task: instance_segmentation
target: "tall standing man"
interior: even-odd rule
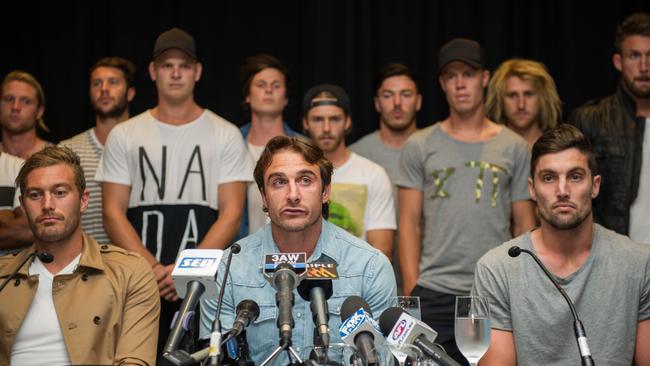
[[[51,146],[32,155],[22,167],[16,180],[22,194],[20,199],[34,237],[34,244],[15,255],[0,257],[0,281],[4,282],[21,263],[27,262],[0,294],[0,331],[3,339],[0,343],[0,365],[155,365],[160,304],[155,279],[144,258],[111,245],[99,245],[92,237],[85,234],[80,226],[80,216],[87,207],[89,195],[78,155],[66,148]],[[33,255],[38,253],[50,253],[50,259]]]
[[[397,175],[400,155],[404,145],[409,137],[417,130],[416,121],[416,114],[421,109],[422,97],[419,92],[417,82],[412,72],[403,64],[394,63],[385,66],[376,73],[373,83],[375,93],[374,100],[375,109],[379,114],[379,129],[365,136],[350,146],[350,150],[382,166],[394,182]]]
[[[373,85],[375,93],[374,100],[374,106],[379,115],[379,129],[365,136],[350,146],[350,150],[366,158],[383,167],[389,176],[393,185],[393,196],[397,212],[397,188],[394,183],[398,174],[401,152],[408,138],[417,130],[416,121],[416,115],[421,107],[422,99],[415,76],[405,64],[393,63],[381,68],[376,74],[373,80]],[[398,261],[398,254],[397,235],[395,235],[392,257],[392,261],[398,285],[398,293],[403,293]]]
[[[600,194],[593,203],[595,221],[610,229],[622,234],[628,235],[637,242],[650,243],[650,151],[650,129],[646,127],[650,120],[650,15],[646,13],[636,13],[624,20],[617,30],[613,61],[614,67],[622,74],[615,94],[602,99],[588,102],[573,113],[569,121],[581,130],[591,142],[599,165],[602,179]]]
[[[454,318],[455,296],[468,294],[471,289],[476,262],[484,253],[508,239],[532,228],[536,221],[526,184],[529,164],[528,147],[522,138],[510,130],[489,120],[484,113],[484,88],[488,85],[489,73],[485,68],[483,51],[476,41],[465,39],[453,39],[442,47],[439,53],[439,83],[447,98],[450,114],[447,119],[413,134],[407,142],[402,154],[400,172],[396,183],[399,187],[399,241],[400,265],[405,293],[421,297],[422,319],[439,332],[438,340],[452,357],[461,362],[466,362],[458,350],[454,340]]]
[[[104,229],[102,217],[102,206],[101,183],[95,180],[95,175],[109,132],[119,123],[129,119],[129,104],[135,96],[135,89],[132,84],[136,66],[131,61],[118,57],[107,57],[99,60],[90,70],[90,102],[95,112],[95,126],[69,139],[63,141],[59,144],[69,147],[79,155],[90,195],[88,208],[82,216],[82,226],[85,232],[93,237],[102,244],[111,242]]]
[[[110,133],[96,179],[102,182],[104,228],[113,242],[128,250],[141,254],[152,267],[159,286],[160,294],[166,301],[162,301],[159,354],[166,340],[173,315],[179,305],[171,274],[177,255],[185,248],[226,248],[238,230],[243,209],[246,183],[252,179],[252,164],[239,130],[229,122],[196,104],[194,97],[194,87],[201,77],[202,65],[197,61],[195,41],[187,32],[174,28],[161,34],[156,41],[149,73],[157,88],[158,98],[157,106],[115,127]]]
[[[258,54],[247,58],[241,68],[241,78],[243,85],[244,106],[246,110],[250,112],[250,122],[240,128],[246,142],[248,149],[254,162],[258,160],[267,142],[275,136],[300,136],[283,120],[283,113],[288,103],[288,96],[289,74],[288,69],[276,57],[266,54]],[[247,190],[247,215],[244,219],[247,225],[242,225],[242,237],[253,233],[263,227],[268,222],[268,216],[263,212],[261,196],[255,184],[250,183]]]
[[[0,107],[0,125],[2,132],[0,147],[0,151],[25,159],[51,143],[44,140],[37,135],[37,124],[43,131],[48,131],[43,119],[45,108],[45,98],[42,86],[31,74],[21,71],[11,71],[4,79],[1,84]]]
[[[601,179],[597,172],[596,160],[588,140],[574,126],[562,125],[557,129],[546,132],[533,147],[530,177],[528,183],[531,196],[536,203],[541,220],[541,226],[492,250],[479,260],[476,271],[474,293],[488,298],[490,304],[491,332],[489,349],[479,365],[577,365],[581,363],[573,328],[574,320],[567,303],[531,257],[525,253],[512,259],[508,253],[512,246],[535,252],[572,300],[584,326],[595,365],[650,365],[650,349],[647,344],[650,337],[650,249],[593,222],[591,201],[598,195]]]
[[[368,242],[376,248],[380,249],[387,257],[392,258],[393,238],[396,227],[394,206],[390,180],[384,169],[377,164],[349,150],[345,143],[345,137],[352,127],[349,96],[340,86],[329,84],[320,84],[309,89],[305,94],[303,101],[303,128],[318,147],[323,150],[327,159],[331,161],[335,169],[332,179],[332,188],[329,221],[334,223]]]
[[[555,82],[542,63],[536,61],[523,59],[511,59],[502,63],[495,71],[488,85],[486,101],[486,114],[495,121],[505,125],[523,137],[531,148],[535,141],[547,130],[555,127],[561,121],[562,105],[556,89]]]
[[[320,149],[302,138],[279,136],[270,140],[257,163],[254,175],[270,218],[270,223],[252,235],[240,240],[241,252],[233,257],[228,279],[225,285],[221,317],[222,329],[231,328],[237,314],[236,305],[243,300],[251,299],[260,306],[260,316],[248,327],[247,336],[251,359],[255,364],[259,364],[278,346],[276,310],[276,292],[263,275],[261,265],[266,254],[306,252],[307,262],[333,263],[337,265],[338,279],[332,280],[332,296],[328,299],[330,343],[341,342],[339,333],[341,304],[351,295],[360,296],[367,302],[376,318],[387,308],[396,304],[395,280],[388,260],[380,251],[342,229],[326,221],[329,207],[330,189],[333,167]],[[314,323],[311,316],[310,303],[295,295],[295,303],[291,309],[294,321],[291,341],[292,347],[306,360],[309,356],[309,347],[314,345]],[[216,299],[203,302],[201,308],[202,337],[208,337],[216,311]],[[288,365],[288,359],[284,351],[273,364]],[[222,261],[219,273],[223,272],[224,266]],[[222,281],[222,276],[218,276],[217,282]]]

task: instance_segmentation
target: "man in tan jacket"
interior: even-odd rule
[[[80,225],[80,214],[87,208],[89,195],[78,156],[68,149],[53,146],[36,153],[27,160],[19,173],[17,181],[22,193],[20,201],[34,236],[34,244],[16,255],[0,257],[0,283],[4,282],[26,259],[29,263],[20,269],[0,294],[0,330],[3,340],[0,344],[0,365],[16,364],[45,365],[94,364],[151,365],[155,364],[159,311],[160,307],[157,286],[151,270],[142,257],[111,245],[100,245],[91,237],[84,234]],[[54,259],[50,261],[41,253],[49,253]]]

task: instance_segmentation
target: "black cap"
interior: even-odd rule
[[[485,58],[484,53],[479,43],[473,40],[461,38],[456,38],[443,45],[439,52],[438,65],[438,72],[440,73],[447,64],[453,61],[460,61],[474,68],[485,68]]]
[[[188,33],[178,28],[173,28],[160,34],[155,43],[153,54],[154,59],[167,50],[174,48],[179,49],[189,55],[192,59],[196,59],[196,47],[194,38]]]
[[[350,101],[348,96],[344,89],[339,86],[332,84],[319,84],[309,89],[305,94],[303,100],[303,116],[307,115],[308,111],[314,107],[325,105],[332,105],[340,107],[346,115],[350,115]],[[326,100],[319,100],[313,101],[314,97],[323,92],[327,92],[333,94],[334,98]]]

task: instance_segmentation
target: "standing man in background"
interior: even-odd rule
[[[502,63],[495,71],[488,85],[486,101],[486,115],[496,122],[504,125],[516,132],[526,140],[530,148],[543,132],[556,126],[561,121],[562,105],[556,89],[555,82],[543,64],[532,60],[520,59],[511,59]]]
[[[178,253],[187,248],[226,248],[239,230],[239,224],[243,209],[246,183],[252,180],[252,164],[239,130],[231,123],[198,105],[194,99],[194,86],[201,79],[202,65],[197,60],[195,41],[186,31],[174,28],[161,34],[156,41],[148,73],[156,85],[159,105],[114,127],[109,135],[96,180],[102,181],[103,211],[105,229],[112,241],[125,249],[141,254],[151,266],[157,279],[161,297],[167,300],[162,302],[159,350],[159,356],[167,338],[173,315],[180,305],[171,275]]]
[[[109,132],[119,123],[129,119],[129,104],[135,96],[135,89],[132,85],[136,66],[131,61],[118,57],[107,57],[99,60],[90,70],[90,102],[95,113],[95,126],[69,139],[61,141],[60,145],[67,146],[79,155],[90,195],[88,208],[82,216],[82,226],[85,232],[93,237],[101,244],[109,244],[110,240],[104,229],[102,217],[102,207],[101,184],[94,178]]]
[[[455,296],[468,294],[471,289],[476,262],[484,253],[505,241],[530,229],[535,225],[534,209],[527,189],[529,154],[527,145],[521,137],[503,126],[490,121],[484,114],[484,88],[488,85],[489,73],[486,69],[483,51],[476,41],[457,38],[446,43],[439,52],[438,81],[447,98],[450,114],[447,119],[414,133],[407,141],[402,154],[399,174],[396,183],[399,187],[399,240],[400,266],[405,294],[421,297],[422,320],[439,332],[438,340],[450,355],[459,362],[467,363],[457,348],[454,337],[454,318]]]
[[[384,169],[371,161],[350,151],[345,145],[345,137],[352,127],[349,96],[340,86],[329,84],[320,84],[309,89],[305,94],[303,101],[303,128],[318,147],[323,150],[327,159],[331,161],[335,169],[332,179],[330,210],[329,221],[345,229],[354,235],[367,241],[374,247],[380,250],[390,259],[392,254],[393,238],[396,227],[394,206],[390,180]]]
[[[408,138],[417,130],[416,121],[416,114],[421,109],[422,97],[419,92],[418,83],[413,73],[404,64],[392,63],[381,68],[376,74],[373,80],[375,110],[379,113],[379,129],[365,136],[350,146],[350,150],[366,158],[383,167],[389,176],[393,185],[393,196],[397,212],[397,188],[394,183],[399,169],[399,161],[402,149]],[[403,292],[398,262],[398,245],[393,245],[392,262],[398,284],[398,293],[402,294]],[[397,244],[397,234],[393,240]]]
[[[300,136],[283,119],[283,113],[288,103],[288,94],[289,76],[288,69],[276,58],[267,54],[258,54],[247,58],[241,68],[241,78],[243,85],[244,107],[250,114],[250,122],[240,128],[254,163],[258,160],[267,142],[275,136]],[[267,223],[268,216],[262,209],[262,201],[260,193],[255,184],[248,184],[247,195],[246,215],[242,219],[240,237],[244,237],[257,231]]]
[[[50,143],[37,136],[37,125],[46,132],[48,131],[43,119],[45,108],[45,98],[42,86],[31,74],[21,71],[11,71],[4,79],[0,87],[1,91],[0,100],[0,124],[2,132],[2,139],[0,143],[0,151],[16,156],[22,159],[26,159],[34,153],[41,150]]]
[[[594,200],[593,206],[595,221],[638,242],[650,243],[650,162],[650,129],[646,128],[650,120],[650,15],[646,13],[636,13],[624,20],[617,30],[613,62],[614,66],[621,74],[619,84],[614,94],[599,100],[591,101],[580,107],[572,114],[568,122],[579,128],[589,139],[594,149],[602,179],[599,196]]]

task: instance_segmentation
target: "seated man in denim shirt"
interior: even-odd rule
[[[259,318],[248,327],[247,336],[252,362],[259,364],[279,346],[279,337],[276,324],[277,312],[275,297],[276,292],[262,274],[262,270],[265,254],[285,252],[307,252],[308,262],[336,262],[339,279],[333,280],[333,295],[328,299],[330,343],[341,342],[339,334],[341,303],[351,295],[361,296],[370,306],[376,320],[385,308],[396,306],[396,285],[392,267],[385,256],[367,243],[326,221],[331,177],[333,168],[320,149],[302,139],[294,137],[278,136],[269,141],[254,170],[254,177],[261,192],[264,206],[268,212],[271,222],[258,232],[239,241],[241,252],[232,257],[231,271],[227,280],[220,319],[224,330],[231,327],[236,314],[235,308],[240,301],[247,299],[254,300],[260,307]],[[303,300],[294,290],[295,302],[292,311],[295,324],[292,335],[292,348],[305,360],[309,355],[308,348],[312,346],[314,329],[309,302]],[[208,300],[201,303],[201,334],[203,338],[208,337],[216,310],[216,300]],[[272,364],[288,365],[287,352],[282,352]],[[223,261],[218,276],[218,282],[222,281]]]

